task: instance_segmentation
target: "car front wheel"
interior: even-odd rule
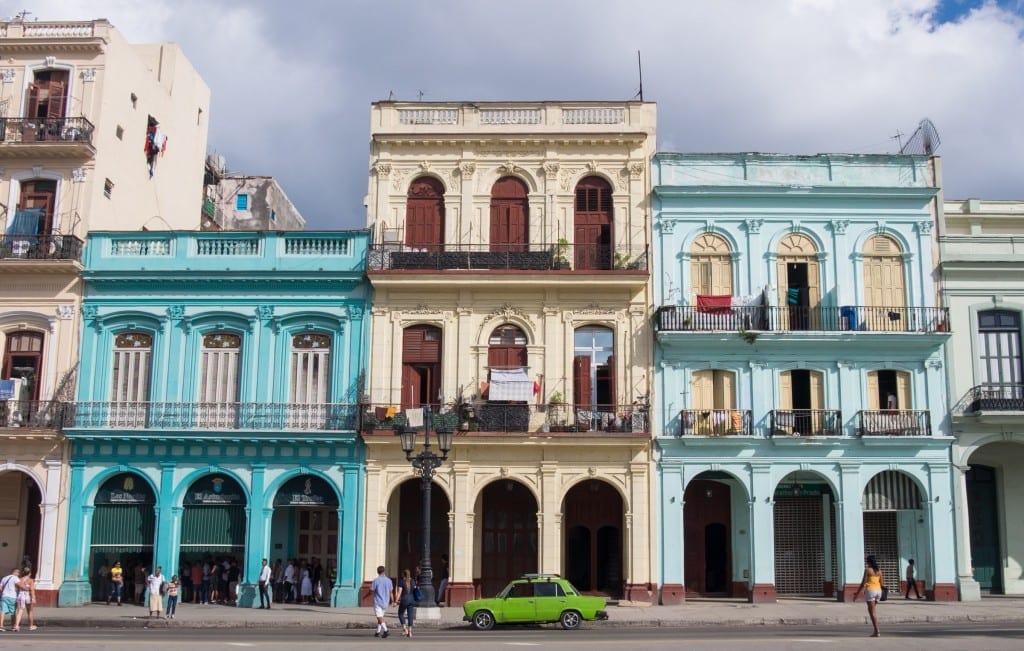
[[[494,626],[495,622],[494,617],[489,611],[481,610],[473,614],[472,623],[473,627],[477,630],[484,631],[491,630]]]
[[[560,623],[564,630],[573,630],[580,627],[582,620],[580,613],[572,610],[567,610],[562,613],[560,617]]]

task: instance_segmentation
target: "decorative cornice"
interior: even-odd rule
[[[759,234],[763,225],[764,221],[763,219],[746,219],[744,223],[748,232],[752,234]]]
[[[832,229],[835,233],[840,235],[845,234],[850,223],[850,220],[846,219],[838,219],[831,222]]]

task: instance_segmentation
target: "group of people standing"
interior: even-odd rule
[[[23,615],[27,614],[29,630],[37,630],[34,617],[33,605],[36,600],[35,587],[31,565],[19,568],[14,568],[9,575],[0,580],[0,624],[0,631],[4,631],[5,618],[9,615],[13,618],[13,631],[20,632],[20,626]]]
[[[285,564],[278,558],[273,564],[268,566],[270,575],[268,587],[274,603],[316,604],[329,598],[333,578],[322,566],[319,558],[313,557],[309,562],[304,559],[291,559]]]

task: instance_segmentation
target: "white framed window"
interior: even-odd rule
[[[153,340],[151,335],[139,332],[126,332],[115,335],[112,365],[110,424],[114,426],[145,426],[149,395]]]
[[[200,354],[200,371],[197,422],[208,427],[233,427],[237,416],[238,387],[241,358],[241,336],[220,331],[204,334]]]
[[[290,379],[288,399],[289,414],[287,420],[289,427],[308,429],[318,429],[324,424],[328,398],[331,344],[330,335],[307,332],[293,335],[290,358]]]

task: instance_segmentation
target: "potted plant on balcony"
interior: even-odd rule
[[[566,404],[562,393],[558,391],[554,391],[549,395],[548,402],[548,413],[547,424],[551,431],[567,431],[567,425]]]
[[[555,269],[570,269],[569,252],[569,242],[565,237],[559,239],[556,248],[554,257]]]

